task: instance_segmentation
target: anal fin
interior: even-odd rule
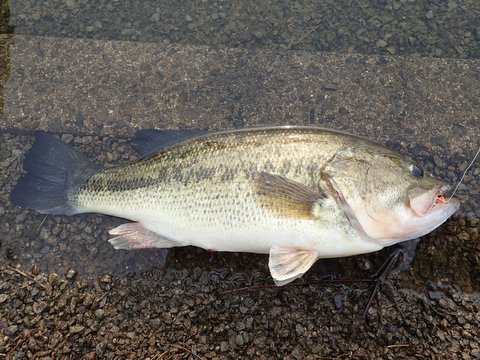
[[[270,272],[277,286],[282,286],[302,276],[307,271],[308,271],[318,258],[318,253],[313,250],[305,250],[301,249],[272,246],[270,249],[269,266]]]
[[[115,235],[115,237],[108,240],[110,244],[112,244],[115,249],[122,249],[127,250],[151,248],[169,248],[182,245],[172,240],[167,239],[145,228],[139,223],[125,223],[109,231],[109,235]]]

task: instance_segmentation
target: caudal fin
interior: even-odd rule
[[[72,148],[57,138],[43,131],[35,131],[35,140],[25,159],[24,166],[27,173],[17,184],[10,194],[10,202],[15,205],[33,209],[43,214],[70,215],[82,212],[69,198],[75,189],[99,168],[85,156]]]

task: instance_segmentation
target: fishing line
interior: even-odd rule
[[[479,148],[475,155],[473,159],[464,171],[462,175],[460,180],[456,186],[453,192],[449,198],[448,201],[450,201],[453,197],[458,188],[462,182],[467,172],[473,164],[475,161],[480,152],[480,148]]]

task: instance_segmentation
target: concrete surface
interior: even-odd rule
[[[346,130],[384,142],[417,142],[442,155],[464,154],[468,157],[477,148],[480,129],[480,60],[470,60],[392,57],[284,51],[233,49],[217,49],[205,47],[165,45],[145,43],[42,37],[17,36],[10,50],[11,76],[4,89],[5,111],[0,128],[29,130],[42,129],[75,133],[131,135],[135,129],[143,127],[174,128],[182,127],[219,129],[268,124],[311,124]]]

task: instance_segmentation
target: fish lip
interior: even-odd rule
[[[426,215],[430,214],[435,211],[442,209],[445,209],[445,207],[452,207],[452,215],[459,207],[460,203],[458,199],[451,196],[446,200],[442,202],[437,202],[438,197],[444,197],[446,193],[450,190],[451,186],[447,184],[443,185],[439,185],[437,190],[432,204],[429,209],[425,214]]]
[[[450,189],[450,185],[446,184],[444,185],[439,187],[437,194],[437,196],[442,196]]]
[[[442,197],[450,190],[450,185],[446,184],[442,182],[442,183],[429,187],[415,186],[409,189],[410,208],[414,211],[416,216],[423,217],[430,215],[435,212],[442,210],[449,212],[449,209],[456,211],[458,207],[458,200],[451,197],[446,200]],[[423,191],[419,194],[410,194],[410,192],[416,189]],[[444,201],[438,201],[440,197]]]
[[[435,195],[435,198],[432,207],[436,205],[437,205],[436,200],[438,197],[442,197],[447,193],[450,188],[451,187],[447,184],[443,185],[441,185],[439,186]]]

